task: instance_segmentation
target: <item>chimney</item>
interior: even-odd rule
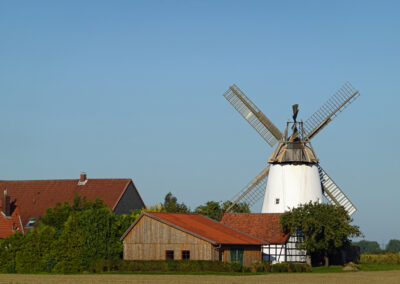
[[[78,181],[83,182],[87,180],[87,176],[86,173],[81,173],[80,176],[80,180]]]
[[[79,178],[78,184],[79,186],[84,185],[87,183],[87,176],[85,172],[82,172],[80,175],[80,180]]]
[[[8,189],[6,188],[3,193],[2,208],[2,210],[6,217],[11,215],[11,207],[10,196],[8,196]]]

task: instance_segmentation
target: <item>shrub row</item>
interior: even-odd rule
[[[241,272],[250,271],[249,268],[244,267],[239,263],[230,263],[215,261],[195,261],[197,260],[189,261],[131,261],[121,260],[115,261],[99,259],[90,265],[90,272],[96,272],[94,273],[115,271],[124,272]]]
[[[124,260],[114,261],[98,259],[90,267],[90,271],[95,273],[115,271],[118,272],[248,272],[252,271],[259,272],[311,272],[311,267],[302,263],[282,263],[272,264],[269,262],[258,262],[253,264],[252,269],[243,266],[239,263],[231,263],[216,261],[198,261],[194,260],[190,261],[128,261]]]
[[[256,272],[310,272],[312,268],[308,265],[304,263],[280,263],[272,264],[269,262],[257,262],[252,264],[254,265],[252,266]]]
[[[385,254],[362,254],[360,259],[360,263],[365,264],[400,264],[400,253],[387,253]]]

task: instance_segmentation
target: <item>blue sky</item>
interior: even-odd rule
[[[266,161],[272,150],[223,98],[222,93],[235,82],[281,130],[291,113],[291,104],[300,104],[299,118],[306,119],[348,80],[361,92],[361,97],[313,140],[313,146],[324,168],[360,210],[353,217],[367,238],[381,243],[393,238],[400,239],[400,229],[398,225],[400,191],[398,180],[400,152],[398,146],[400,35],[399,1],[28,1],[0,1],[0,132],[0,179],[54,179],[77,178],[81,171],[86,171],[89,178],[133,178],[146,204],[160,202],[169,190],[192,208],[209,200],[228,200],[266,166]]]

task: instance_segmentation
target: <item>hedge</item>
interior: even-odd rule
[[[245,267],[238,263],[231,263],[216,261],[203,261],[199,260],[185,261],[131,261],[123,260],[115,261],[98,259],[90,267],[90,272],[98,273],[114,271],[117,272],[248,272],[252,271],[257,272],[311,272],[311,267],[303,263],[282,263],[272,264],[269,262],[258,262],[253,264],[252,268]]]
[[[252,265],[253,268],[255,272],[311,272],[311,267],[308,265],[304,263],[281,263],[271,264],[270,262],[266,262],[260,261],[262,262],[257,262]]]
[[[243,266],[239,263],[229,263],[217,261],[203,261],[199,260],[185,261],[131,261],[123,260],[115,261],[100,259],[92,263],[89,270],[96,273],[113,271],[124,272],[246,272],[251,270]]]
[[[400,253],[387,253],[385,254],[362,254],[360,259],[360,263],[365,264],[400,264]]]

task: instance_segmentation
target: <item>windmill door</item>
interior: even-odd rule
[[[231,258],[231,262],[240,262],[243,266],[243,249],[241,248],[231,248],[230,253]]]

